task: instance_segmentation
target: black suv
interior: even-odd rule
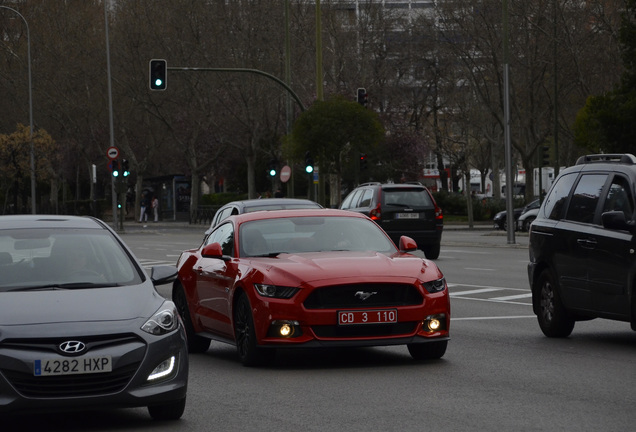
[[[420,184],[395,184],[365,183],[353,190],[344,200],[340,208],[365,214],[378,223],[387,233],[395,243],[399,245],[399,238],[403,235],[411,237],[416,242],[427,258],[434,259],[439,258],[441,237],[443,228],[443,216],[442,211],[437,205],[432,195],[427,188]]]
[[[528,272],[533,301],[533,309],[543,333],[550,337],[566,337],[570,335],[576,321],[601,318],[630,322],[632,329],[636,330],[636,224],[635,218],[636,157],[630,154],[603,154],[580,157],[575,165],[562,171],[548,193],[531,228]]]

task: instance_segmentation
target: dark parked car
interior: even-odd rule
[[[528,274],[533,297],[533,309],[543,333],[550,337],[566,337],[571,334],[576,321],[601,318],[630,322],[632,329],[636,330],[636,237],[635,213],[636,156],[626,155],[590,155],[579,158],[576,165],[563,170],[548,193],[530,229],[530,238]]]
[[[425,254],[428,259],[438,259],[440,252],[440,247],[443,228],[443,214],[429,190],[421,184],[394,184],[366,183],[353,190],[344,200],[339,208],[364,214],[368,216],[382,227],[397,245],[402,234],[408,236],[415,240],[418,246]]]
[[[435,359],[444,356],[449,338],[450,306],[448,290],[443,274],[433,262],[410,254],[416,247],[415,242],[406,236],[402,237],[397,248],[383,230],[364,215],[335,209],[308,209],[250,213],[229,217],[216,228],[199,248],[183,252],[178,261],[179,277],[173,288],[173,299],[184,321],[188,334],[190,352],[206,352],[212,339],[235,345],[240,359],[246,365],[257,365],[271,359],[277,349],[406,345],[413,359]]]
[[[499,212],[494,216],[493,221],[493,228],[501,230],[507,230],[508,225],[507,220],[507,211],[505,210]],[[515,222],[514,227],[516,224],[516,222],[520,216],[529,210],[533,209],[537,209],[540,207],[541,201],[537,199],[522,207],[516,208],[513,211]]]
[[[149,278],[131,252],[111,229],[100,220],[84,217],[23,215],[19,216],[0,216],[0,413],[32,413],[40,410],[55,411],[147,406],[152,418],[166,420],[180,418],[185,408],[188,373],[188,357],[185,332],[173,303],[157,293],[154,285],[169,283],[177,277],[175,266],[155,266]]]
[[[320,204],[307,199],[287,198],[267,198],[263,199],[255,199],[230,202],[222,206],[215,214],[210,227],[206,232],[208,235],[212,229],[229,216],[251,212],[290,209],[315,208],[323,208]]]

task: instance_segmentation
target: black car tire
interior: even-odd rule
[[[443,340],[445,341],[440,341],[424,343],[414,344],[408,344],[407,347],[413,359],[418,360],[432,360],[441,358],[445,353],[447,348],[448,340]]]
[[[568,314],[562,303],[559,295],[558,288],[552,275],[549,270],[545,269],[540,275],[538,281],[538,296],[539,305],[538,322],[543,333],[548,337],[562,338],[567,337],[572,333],[575,322]]]
[[[251,307],[246,294],[241,293],[237,299],[234,311],[234,325],[235,337],[238,355],[240,360],[244,366],[259,366],[265,364],[274,358],[275,353],[274,349],[262,349],[257,346],[255,330]]]
[[[182,416],[185,409],[186,401],[185,396],[184,398],[164,404],[148,406],[148,411],[151,417],[155,420],[165,421],[170,420],[178,420]]]
[[[210,339],[197,335],[193,326],[190,314],[187,299],[183,287],[178,283],[174,288],[172,297],[178,312],[180,315],[186,332],[188,351],[190,353],[205,353],[209,348],[211,341]]]
[[[426,246],[423,249],[426,258],[432,260],[439,258],[440,252],[440,244],[436,244],[432,245]]]
[[[523,230],[524,232],[528,232],[530,228],[530,226],[535,219],[534,217],[530,217],[526,219],[525,219],[523,223]]]

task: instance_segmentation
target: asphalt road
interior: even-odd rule
[[[182,420],[171,423],[152,422],[145,409],[19,417],[0,422],[2,430],[117,431],[402,431],[442,430],[465,431],[481,430],[550,431],[626,431],[634,428],[636,397],[636,332],[630,331],[629,324],[602,320],[577,323],[571,337],[559,340],[543,337],[531,309],[526,270],[527,258],[527,237],[517,236],[516,244],[507,244],[507,235],[488,230],[470,231],[446,230],[438,264],[447,278],[452,298],[451,340],[446,354],[441,360],[422,363],[413,362],[405,346],[342,350],[304,350],[280,352],[275,363],[267,368],[245,368],[237,361],[233,346],[214,343],[206,354],[192,356],[187,408]],[[180,250],[199,245],[203,230],[150,227],[129,229],[123,237],[146,266],[175,262]],[[169,287],[160,287],[160,292],[167,296]]]

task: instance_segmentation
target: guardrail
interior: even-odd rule
[[[221,206],[198,206],[196,210],[191,211],[189,224],[211,224],[213,218],[215,214]]]

